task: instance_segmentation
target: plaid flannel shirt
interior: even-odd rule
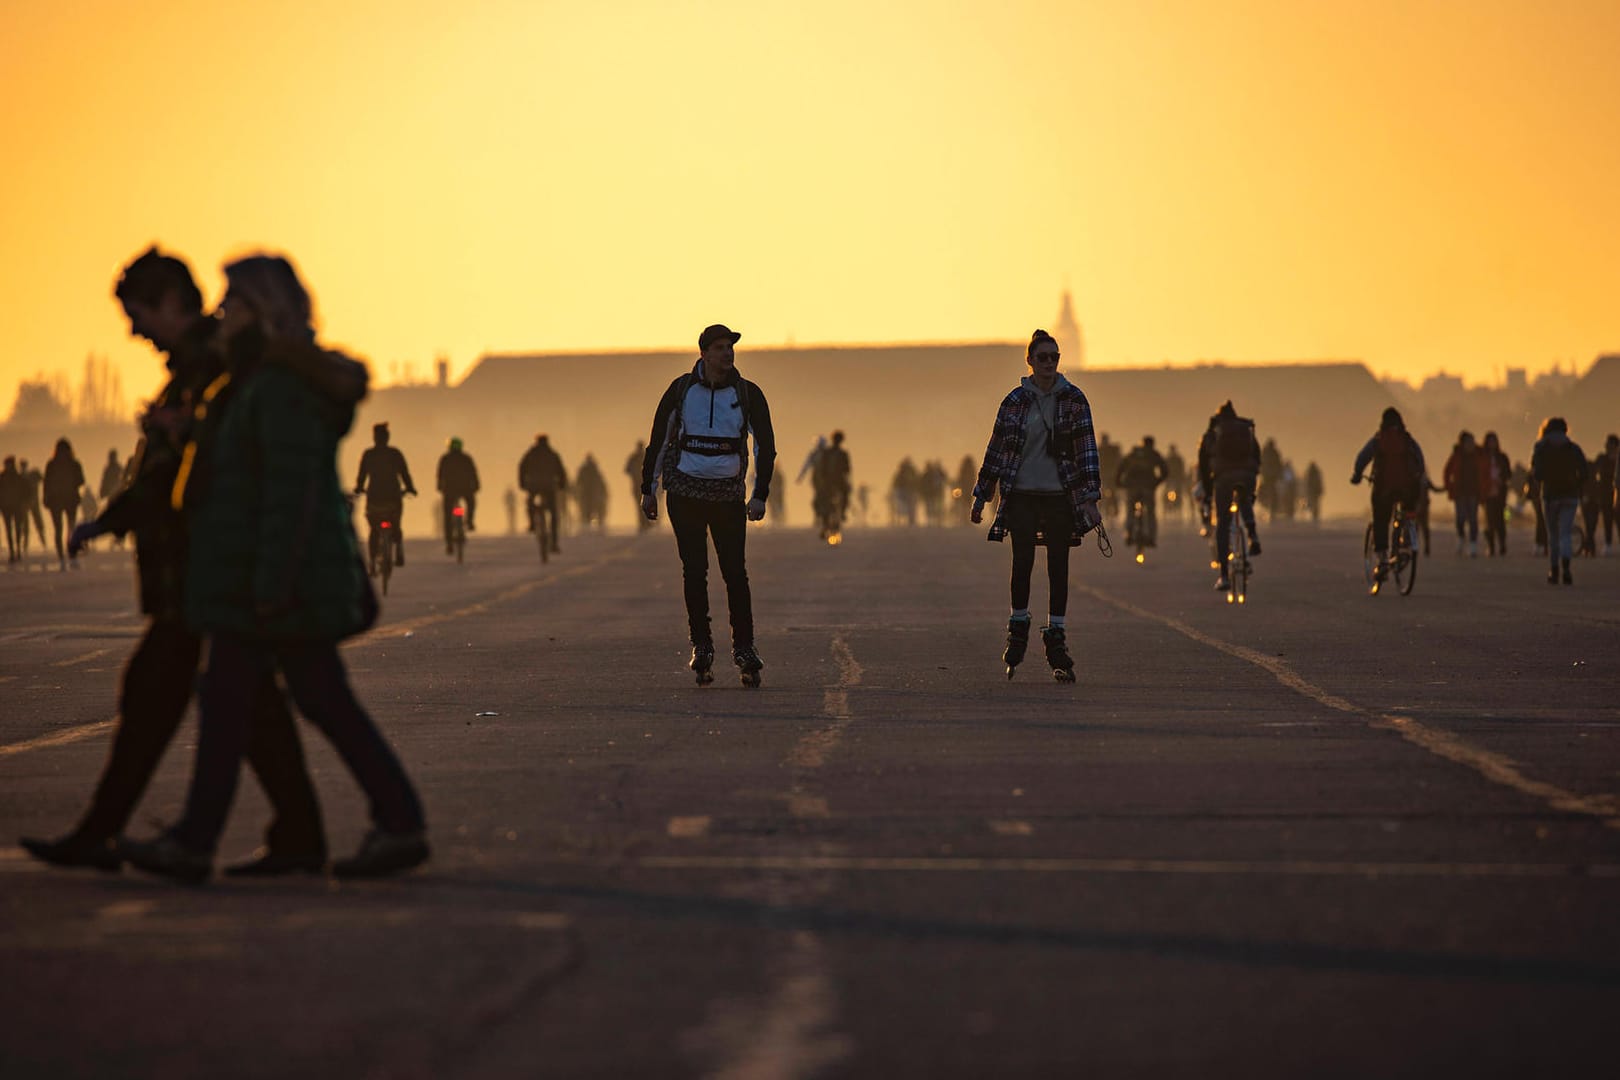
[[[1075,523],[1069,542],[1071,547],[1082,544],[1081,509],[1085,503],[1099,500],[1101,493],[1100,463],[1089,404],[1083,392],[1060,376],[1057,392],[1054,441],[1060,452],[1056,465],[1063,488],[1071,500]],[[1031,408],[1035,407],[1035,394],[1021,384],[1006,396],[1001,403],[973,493],[975,501],[989,503],[1000,486],[1002,497],[986,539],[999,542],[1006,536],[1005,496],[1013,491],[1026,441],[1025,425]]]

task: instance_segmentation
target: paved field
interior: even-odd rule
[[[1577,1075],[1611,1071],[1620,975],[1620,559],[1578,562],[1575,588],[1549,588],[1531,556],[1459,561],[1440,535],[1412,596],[1365,596],[1356,530],[1269,529],[1248,605],[1217,596],[1197,537],[1174,533],[1144,566],[1081,549],[1070,616],[1079,685],[1054,684],[1035,652],[1010,684],[999,666],[1008,551],[973,531],[853,532],[834,550],[802,531],[755,530],[749,541],[766,685],[694,687],[687,671],[677,560],[668,534],[573,541],[544,569],[526,539],[475,538],[464,567],[414,543],[378,630],[344,651],[359,689],[423,789],[435,860],[409,879],[356,886],[306,880],[187,889],[149,878],[49,870],[0,849],[0,1077],[1017,1076]],[[77,572],[0,574],[0,838],[61,833],[81,810],[105,753],[120,665],[139,634],[125,556],[102,553]],[[350,849],[366,826],[357,791],[320,738],[305,730],[335,852]],[[188,725],[147,796],[138,833],[177,814],[195,741]],[[252,849],[266,809],[246,782],[221,855]]]

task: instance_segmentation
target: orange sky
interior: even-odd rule
[[[211,302],[223,258],[259,247],[292,253],[313,289],[326,336],[370,357],[379,378],[444,351],[459,375],[484,351],[689,345],[703,323],[726,320],[750,343],[1021,339],[1051,321],[1068,283],[1096,365],[1351,358],[1408,379],[1441,368],[1484,382],[1504,365],[1544,369],[1620,348],[1620,65],[1620,3],[1471,0],[1037,2],[688,0],[625,2],[286,0],[274,5],[173,0],[157,5],[60,0],[7,6],[0,18],[0,136],[9,153],[0,177],[0,417],[18,379],[45,369],[76,373],[89,350],[113,356],[133,394],[156,388],[158,368],[145,347],[130,341],[108,290],[119,265],[154,239],[190,257]]]

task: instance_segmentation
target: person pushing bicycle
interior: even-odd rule
[[[1377,557],[1375,585],[1383,582],[1388,574],[1388,551],[1389,525],[1397,505],[1415,512],[1421,500],[1426,472],[1423,455],[1419,445],[1406,429],[1400,413],[1392,406],[1383,411],[1379,430],[1364,446],[1355,459],[1351,484],[1361,484],[1364,472],[1371,464],[1373,540]]]

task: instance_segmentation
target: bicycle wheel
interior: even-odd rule
[[[1246,603],[1246,587],[1249,570],[1248,558],[1246,552],[1246,539],[1239,513],[1234,509],[1230,516],[1229,527],[1229,536],[1228,569],[1230,586],[1227,599],[1229,603]]]
[[[540,558],[543,565],[549,561],[550,546],[549,531],[544,527],[543,518],[542,523],[536,528],[537,533]]]
[[[1397,531],[1400,547],[1399,556],[1394,566],[1394,572],[1398,589],[1401,595],[1409,595],[1414,587],[1417,574],[1419,552],[1415,522],[1404,522]]]
[[[1375,546],[1375,524],[1369,524],[1366,530],[1364,542],[1364,571],[1365,581],[1369,588],[1375,584],[1375,574],[1378,558]]]
[[[388,595],[389,584],[394,562],[392,549],[384,552],[381,558],[375,562],[380,580],[381,591],[384,596]]]

